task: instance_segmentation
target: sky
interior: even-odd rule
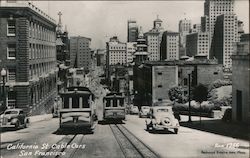
[[[62,22],[63,26],[67,25],[67,29],[70,36],[84,36],[92,39],[91,44],[91,49],[104,48],[106,43],[111,36],[117,36],[121,42],[126,42],[127,36],[127,20],[131,19],[135,19],[138,25],[142,27],[144,33],[153,28],[153,22],[158,14],[163,23],[164,30],[178,31],[178,26],[179,20],[186,18],[191,20],[193,24],[200,23],[200,17],[204,15],[204,0],[182,0],[169,0],[167,1],[32,1],[35,5],[48,14],[58,22],[58,12],[62,11]],[[235,12],[239,20],[244,21],[244,29],[246,33],[249,33],[249,2],[246,0],[235,0]]]

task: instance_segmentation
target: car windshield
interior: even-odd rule
[[[149,107],[142,107],[142,109],[149,109]]]
[[[157,109],[157,112],[168,112],[168,109]]]
[[[18,114],[18,111],[6,111],[5,114]]]

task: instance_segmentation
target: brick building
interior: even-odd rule
[[[1,60],[0,64],[0,68],[5,68],[7,71],[7,81],[6,85],[7,93],[7,106],[12,107],[21,108],[32,115],[50,112],[50,108],[54,101],[54,97],[57,95],[56,80],[57,82],[56,54],[56,25],[54,20],[32,4],[26,1],[18,1],[12,2],[4,1],[0,1],[0,52],[1,52],[0,56]]]
[[[70,66],[72,67],[79,68],[90,69],[91,65],[91,61],[92,57],[91,48],[90,50],[91,39],[86,37],[80,36],[76,36],[74,37],[70,37]]]

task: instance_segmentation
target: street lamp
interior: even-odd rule
[[[7,73],[5,69],[3,68],[2,67],[1,74],[3,82],[2,93],[3,91],[3,104],[5,110],[6,108],[6,102],[5,89],[5,80]]]

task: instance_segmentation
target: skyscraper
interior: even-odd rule
[[[162,39],[160,49],[161,47],[160,54],[160,59],[163,60],[167,59],[168,60],[178,60],[179,58],[179,34],[180,33],[176,32],[165,31],[162,36]]]
[[[152,29],[146,33],[145,34],[146,39],[147,43],[149,56],[149,60],[154,61],[160,60],[160,44],[162,39],[163,29],[162,25],[162,21],[157,15],[157,19],[153,22],[154,25]]]
[[[180,41],[180,46],[185,48],[186,42],[186,35],[189,34],[189,33],[191,29],[191,20],[187,20],[186,18],[184,19],[179,21],[179,25]]]
[[[127,27],[127,34],[128,32],[127,38],[127,42],[136,42],[138,35],[138,28],[137,24],[135,20],[128,20]]]
[[[107,43],[107,49],[106,64],[107,62],[106,66],[114,65],[119,64],[126,64],[127,62],[127,52],[126,45],[127,47],[126,43],[124,43],[120,42],[118,38],[116,37],[118,36],[115,36],[109,39],[111,40],[108,42]]]
[[[237,18],[235,14],[224,14],[219,16],[218,15],[214,31],[214,35],[212,40],[210,58],[216,57],[214,58],[218,59],[218,62],[219,64],[223,64],[226,68],[231,68],[232,64],[231,54],[232,55],[234,50],[233,47],[234,43],[239,41],[238,32],[238,22]]]
[[[74,67],[79,68],[84,67],[85,69],[89,69],[91,66],[91,51],[90,47],[91,39],[86,37],[78,36],[74,37],[71,37],[70,40],[70,51],[71,67]]]
[[[201,24],[203,28],[201,29],[204,31],[209,31],[210,37],[210,41],[213,37],[214,31],[214,28],[217,16],[224,14],[230,14],[234,13],[234,0],[205,0],[204,7],[204,16]]]

